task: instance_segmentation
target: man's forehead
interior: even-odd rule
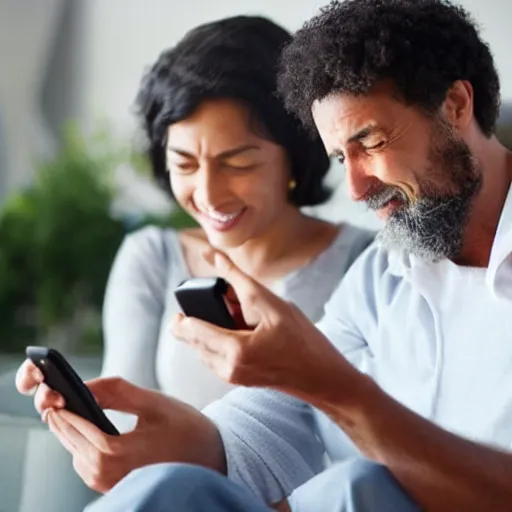
[[[395,124],[397,120],[407,109],[405,105],[397,100],[391,92],[379,90],[366,95],[352,95],[340,93],[333,93],[320,100],[315,101],[312,107],[313,118],[323,139],[335,137],[339,142],[345,143],[357,133],[369,127],[382,129]]]

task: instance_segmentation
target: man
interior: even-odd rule
[[[323,511],[510,510],[512,502],[512,348],[510,341],[512,302],[512,156],[493,136],[499,105],[499,82],[489,48],[481,41],[471,20],[462,9],[438,0],[350,0],[332,4],[302,28],[284,52],[281,91],[289,109],[301,117],[306,126],[318,129],[327,149],[345,164],[350,193],[387,220],[379,240],[356,262],[327,306],[324,319],[314,328],[294,306],[283,302],[241,273],[220,254],[213,255],[219,274],[235,287],[247,322],[254,330],[230,332],[194,319],[179,317],[172,323],[175,336],[195,346],[218,375],[243,386],[200,414],[166,398],[115,380],[90,383],[101,405],[139,414],[139,425],[134,432],[113,440],[64,410],[45,413],[53,431],[73,455],[76,469],[92,487],[106,491],[133,468],[141,468],[119,482],[92,510],[153,510],[264,511],[272,503],[280,510]],[[18,386],[24,392],[34,385],[34,368],[21,369]],[[56,398],[47,393],[38,400],[40,410],[56,406]],[[324,449],[334,463],[322,472]]]

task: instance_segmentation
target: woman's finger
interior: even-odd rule
[[[77,447],[72,440],[68,434],[69,432],[65,425],[64,426],[61,420],[60,422],[55,411],[50,409],[46,413],[46,421],[48,424],[50,431],[56,436],[59,441],[68,452],[74,456],[76,456],[79,452]]]
[[[39,385],[35,394],[34,399],[34,404],[37,410],[40,414],[44,411],[48,409],[62,409],[65,405],[65,401],[63,397],[58,393],[53,390],[43,383]]]
[[[15,383],[16,387],[19,392],[26,395],[31,395],[35,394],[38,385],[44,381],[44,377],[40,369],[30,360],[26,359],[16,372]]]

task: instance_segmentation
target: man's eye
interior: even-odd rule
[[[364,149],[369,150],[375,150],[380,148],[384,146],[385,145],[385,141],[381,141],[376,144],[369,146],[368,146]]]

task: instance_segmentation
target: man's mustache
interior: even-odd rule
[[[377,190],[368,193],[363,200],[367,207],[372,210],[378,210],[384,207],[388,203],[393,200],[399,200],[403,205],[407,205],[409,202],[407,195],[399,187],[390,185],[383,185]]]

